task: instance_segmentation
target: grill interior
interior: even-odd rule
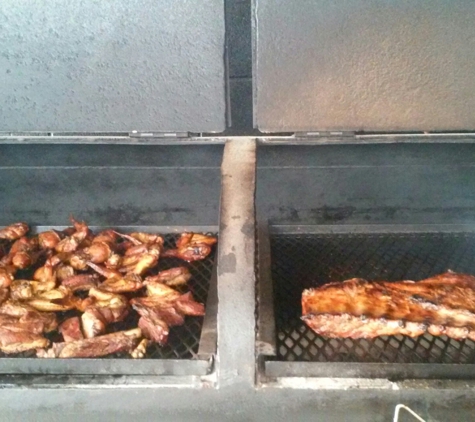
[[[456,341],[445,336],[435,337],[428,334],[414,338],[402,336],[388,336],[371,339],[330,339],[317,335],[301,321],[301,294],[303,289],[319,286],[330,281],[341,281],[354,277],[376,280],[396,281],[406,279],[418,280],[449,270],[475,274],[475,233],[430,233],[298,234],[273,233],[270,237],[276,330],[277,361],[345,362],[430,363],[475,363],[475,343],[470,340]]]
[[[144,359],[191,359],[197,357],[204,317],[194,317],[186,316],[184,325],[170,328],[170,332],[167,344],[163,346],[153,343],[148,348]],[[154,268],[153,273],[179,266],[185,266],[190,270],[192,277],[183,291],[191,291],[196,301],[206,304],[214,265],[216,248],[213,248],[211,253],[206,259],[189,263],[175,258],[160,258],[158,265]],[[139,317],[135,312],[131,312],[125,320],[117,323],[108,325],[107,333],[131,329],[137,327]],[[165,250],[175,248],[175,242],[180,234],[163,234]],[[105,356],[100,359],[132,359],[128,353],[118,353]],[[0,352],[0,357],[35,357],[34,351],[15,355],[7,355]],[[51,341],[62,342],[62,338],[58,333],[48,337]],[[59,321],[63,320],[60,316]]]

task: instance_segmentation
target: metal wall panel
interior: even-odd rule
[[[140,146],[108,145],[1,145],[0,150],[0,201],[2,205],[0,225],[6,225],[16,221],[25,221],[33,225],[67,225],[70,214],[93,225],[216,225],[219,219],[220,169],[223,145],[197,146]]]
[[[89,131],[126,132],[134,130],[145,131],[222,131],[225,127],[224,32],[224,0],[202,0],[185,2],[144,0],[99,1],[95,0],[64,1],[2,0],[0,6],[0,131]]]
[[[473,224],[475,220],[475,196],[473,190],[475,183],[475,144],[409,144],[293,146],[263,146],[259,149],[258,162],[257,204],[260,217],[267,219],[276,224],[419,224],[430,223],[435,224],[456,223]]]
[[[468,0],[338,0],[255,0],[254,30],[255,44],[254,70],[255,76],[255,126],[265,132],[280,131],[335,130],[362,131],[428,131],[475,130],[475,77],[475,2]]]

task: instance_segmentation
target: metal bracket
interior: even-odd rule
[[[151,138],[166,139],[170,138],[172,139],[187,138],[191,137],[189,132],[147,132],[131,131],[133,132],[129,133],[129,137],[134,138]]]
[[[339,138],[337,139],[346,138],[352,138],[356,137],[355,132],[347,131],[312,131],[308,132],[296,132],[294,137],[304,141],[306,137],[309,140],[315,140],[315,138]]]

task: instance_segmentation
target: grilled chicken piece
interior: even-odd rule
[[[131,256],[138,256],[139,254],[143,254],[147,252],[148,250],[148,245],[144,244],[140,244],[138,245],[134,245],[130,247],[125,250],[124,255],[126,261],[135,258],[128,258]]]
[[[15,240],[20,238],[26,235],[26,234],[29,230],[29,226],[25,223],[21,222],[19,222],[0,229],[0,239]]]
[[[140,316],[154,320],[160,319],[171,326],[184,324],[184,315],[201,316],[205,314],[204,306],[194,300],[190,292],[186,294],[175,296],[170,295],[164,296],[160,296],[140,297],[132,299],[130,302],[133,308],[138,312]]]
[[[58,232],[54,230],[49,230],[51,231],[47,231],[43,232],[38,235],[39,247],[42,249],[55,249],[58,244],[61,240],[62,238]]]
[[[1,261],[2,264],[9,264],[13,265],[17,268],[21,269],[25,269],[34,264],[37,260],[40,254],[38,252],[38,238],[36,237],[31,238],[21,237],[15,241],[9,251],[8,255],[4,256]]]
[[[38,297],[35,297],[27,301],[27,304],[39,311],[46,312],[62,312],[70,310],[75,309],[77,304],[75,298],[70,297],[58,299],[50,299]]]
[[[73,294],[71,290],[64,286],[58,286],[60,287],[54,289],[45,291],[38,294],[37,295],[38,298],[40,298],[52,301],[56,301],[65,299],[69,298]]]
[[[131,357],[135,359],[143,358],[145,356],[149,342],[149,340],[145,338],[140,341],[140,342],[130,353]]]
[[[9,287],[14,279],[14,275],[16,271],[16,268],[8,265],[6,266],[0,266],[0,289],[4,289]]]
[[[98,275],[94,274],[77,274],[79,275],[74,275],[62,281],[61,284],[69,289],[74,292],[79,291],[87,291],[94,287],[98,286],[99,280]]]
[[[0,288],[0,305],[4,303],[9,297],[9,295],[10,293],[8,288]]]
[[[156,301],[153,303],[143,300],[144,298],[135,298],[131,300],[131,304],[140,316],[145,318],[153,322],[160,320],[164,322],[169,326],[178,326],[184,324],[184,315],[177,311],[172,302],[164,302]]]
[[[73,267],[69,265],[61,264],[57,266],[56,272],[56,276],[58,281],[62,283],[63,281],[72,277],[75,276],[75,271]]]
[[[105,267],[108,269],[117,270],[122,266],[122,262],[123,260],[122,256],[116,253],[112,253],[105,263]]]
[[[94,303],[86,308],[81,318],[84,334],[86,338],[92,338],[104,332],[108,324],[123,320],[128,314],[129,308],[127,298],[121,295],[105,292],[97,288],[91,288],[88,294],[95,299]]]
[[[63,239],[54,247],[57,252],[72,252],[76,251],[81,243],[88,237],[89,233],[89,229],[87,225],[83,222],[79,222],[75,220],[71,216],[71,221],[74,226],[74,232]]]
[[[100,286],[100,290],[114,293],[119,293],[134,292],[141,289],[143,285],[142,279],[137,275],[131,273],[124,276],[118,277],[113,277],[105,280]]]
[[[14,280],[10,286],[10,293],[11,299],[16,300],[23,300],[32,298],[34,296],[33,289],[30,283],[30,280]]]
[[[28,252],[36,250],[38,246],[38,240],[36,237],[30,238],[24,237],[20,237],[22,238],[17,239],[12,245],[10,249],[9,254],[12,258],[16,253],[21,252]]]
[[[147,245],[151,245],[153,244],[162,246],[164,242],[163,238],[160,235],[156,234],[147,233],[139,232],[134,232],[129,234],[130,237],[135,239],[142,243]]]
[[[50,289],[48,285],[45,290],[40,289],[45,283],[37,282],[39,283],[33,284],[36,282],[31,281],[30,284],[35,295],[26,301],[28,305],[39,311],[46,312],[63,312],[68,310],[77,309],[81,310],[83,308],[82,304],[84,300],[78,297],[72,296],[72,290],[62,285],[57,288]]]
[[[162,283],[172,287],[184,285],[191,279],[191,274],[186,267],[176,267],[160,272],[154,276],[150,276],[145,279],[145,283]]]
[[[13,281],[10,287],[10,292],[12,300],[25,300],[42,295],[43,294],[54,289],[56,285],[55,281],[46,281],[26,280],[18,279]]]
[[[88,267],[88,256],[82,251],[77,251],[71,255],[68,262],[73,269],[80,271],[85,271]]]
[[[145,338],[162,346],[166,344],[168,339],[169,331],[169,326],[163,321],[159,319],[155,319],[152,317],[143,317],[143,316],[139,318],[138,326],[142,331]]]
[[[211,252],[211,247],[206,244],[192,244],[185,246],[178,249],[173,249],[164,251],[162,257],[172,257],[181,259],[188,262],[196,261],[205,259]]]
[[[40,255],[41,254],[30,251],[28,252],[24,251],[20,251],[22,252],[18,252],[12,256],[12,263],[16,268],[21,269],[25,269],[33,265],[38,259]]]
[[[44,327],[43,332],[50,332],[56,329],[58,325],[57,322],[55,313],[39,312],[28,304],[10,300],[9,300],[0,305],[0,315],[7,315],[17,317],[22,321],[28,321],[32,320],[37,321],[41,321]]]
[[[61,262],[59,258],[55,257],[52,257],[47,260],[43,266],[38,268],[35,272],[33,276],[34,280],[46,283],[51,283],[55,288],[57,278],[56,273],[56,268]]]
[[[177,299],[180,295],[180,293],[174,289],[159,282],[147,281],[145,283],[147,290],[147,295],[155,298],[151,300],[157,300],[158,297],[161,302],[168,301],[172,301]]]
[[[190,232],[186,232],[181,234],[180,238],[176,242],[176,248],[179,249],[191,245],[199,245],[203,244],[211,246],[217,243],[217,239],[216,237],[200,234]]]
[[[0,316],[0,350],[5,353],[18,353],[34,349],[47,347],[50,342],[41,335],[45,330],[45,322],[39,318],[28,317],[28,315],[20,317],[2,314]]]
[[[211,248],[217,241],[216,237],[188,232],[186,233],[182,233],[180,237],[176,242],[176,249],[168,250],[163,253],[163,257],[175,257],[189,262],[204,259],[210,254]]]
[[[134,245],[157,245],[162,246],[164,242],[162,237],[157,234],[146,233],[140,232],[136,232],[128,234],[123,234],[116,232],[114,233],[125,239],[126,239]]]
[[[97,265],[91,262],[88,262],[87,265],[99,274],[106,278],[106,279],[118,276],[120,278],[121,274],[118,270],[109,269],[99,265]]]
[[[35,334],[41,334],[44,332],[45,328],[44,322],[40,319],[36,318],[24,318],[15,316],[0,314],[0,328],[5,328],[9,330],[9,331],[18,332],[26,331]]]
[[[129,352],[136,348],[142,337],[142,331],[138,328],[130,330],[112,333],[93,338],[61,343],[54,343],[50,349],[38,351],[37,356],[43,358],[88,358],[99,357],[118,352]]]
[[[59,326],[58,330],[62,335],[65,342],[75,341],[84,339],[84,336],[81,330],[80,320],[79,317],[72,317],[67,319]]]
[[[158,262],[160,254],[161,247],[158,245],[152,245],[148,247],[146,252],[142,254],[137,254],[125,256],[123,260],[121,271],[128,273],[132,273],[138,275],[143,275],[147,271],[155,266]]]
[[[109,246],[113,247],[118,241],[119,237],[117,233],[113,230],[104,230],[96,235],[92,241],[92,243],[101,242],[103,242],[109,244]]]
[[[200,303],[195,301],[193,297],[191,292],[187,292],[179,297],[174,303],[175,307],[178,311],[184,315],[193,316],[205,316],[205,310],[204,305]]]
[[[95,264],[101,264],[105,262],[109,259],[113,252],[109,244],[105,242],[93,242],[91,245],[83,250],[87,258],[87,260]]]
[[[4,353],[8,354],[25,352],[26,351],[45,348],[49,345],[49,341],[40,334],[35,334],[30,331],[13,331],[5,327],[0,327],[0,350]]]
[[[302,295],[303,319],[307,325],[319,334],[331,337],[371,338],[382,335],[392,335],[401,334],[413,337],[428,332],[434,335],[445,335],[455,338],[475,338],[475,276],[447,272],[418,282],[409,281],[393,282],[372,282],[360,279],[352,279],[336,283],[331,283],[315,289],[305,290]]]

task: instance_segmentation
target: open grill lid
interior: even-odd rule
[[[264,132],[324,131],[366,131],[389,132],[412,131],[454,131],[475,129],[475,2],[468,0],[416,0],[412,1],[364,0],[306,0],[298,1],[276,0],[254,0],[254,39],[255,43],[254,68],[254,125]]]
[[[87,0],[70,1],[58,0],[39,1],[21,0],[1,0],[0,7],[0,131],[17,132],[29,131],[66,132],[129,132],[133,131],[208,132],[222,131],[225,127],[224,32],[224,0],[196,0],[183,2],[171,0],[119,0],[109,1]]]

